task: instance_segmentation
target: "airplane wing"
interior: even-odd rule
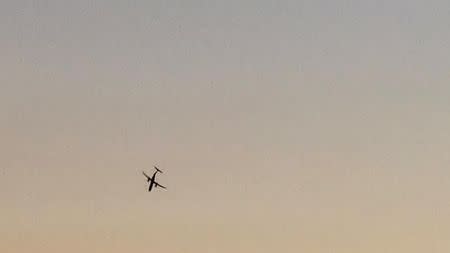
[[[166,189],[167,188],[163,186],[156,182],[155,181],[156,186]]]
[[[148,182],[150,179],[150,177],[144,172],[142,172],[143,174],[147,179]]]

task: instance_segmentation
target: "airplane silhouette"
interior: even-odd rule
[[[145,177],[147,178],[147,182],[150,182],[148,191],[150,192],[154,186],[155,188],[160,187],[164,189],[166,189],[166,187],[161,185],[155,181],[156,174],[159,172],[162,173],[159,169],[156,168],[156,165],[155,168],[157,171],[154,172],[152,176],[153,177],[148,176],[144,171],[142,172]]]

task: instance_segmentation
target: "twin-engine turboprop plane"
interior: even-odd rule
[[[147,182],[150,182],[149,185],[148,191],[150,192],[154,186],[155,188],[160,187],[164,189],[166,189],[167,188],[163,186],[155,181],[156,175],[158,172],[161,173],[163,172],[155,166],[153,167],[157,170],[153,173],[152,177],[148,176],[144,171],[142,172],[145,177],[147,178]]]

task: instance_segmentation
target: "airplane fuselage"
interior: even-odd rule
[[[153,177],[152,175],[151,179],[149,178],[150,183],[149,188],[149,190],[150,192],[155,184],[155,188],[156,187],[155,183],[155,179],[157,172],[154,172]]]

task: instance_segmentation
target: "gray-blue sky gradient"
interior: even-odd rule
[[[18,1],[0,3],[0,194],[1,203],[0,252],[132,252],[145,249],[171,253],[182,252],[446,252],[450,250],[449,235],[450,151],[450,73],[450,2],[440,1],[185,1]],[[158,179],[170,190],[148,194],[141,170],[156,164],[167,171]]]

